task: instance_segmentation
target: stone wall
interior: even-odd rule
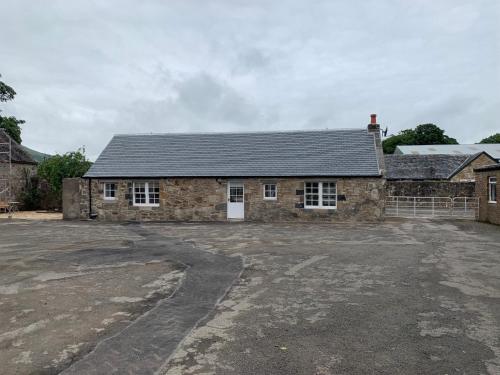
[[[460,182],[438,181],[387,181],[387,195],[392,196],[407,196],[414,197],[412,196],[423,197],[425,196],[430,197],[475,197],[475,182]]]
[[[450,179],[453,182],[474,182],[475,180],[474,169],[484,166],[491,165],[496,163],[496,161],[484,154],[481,155]]]
[[[486,171],[476,172],[476,191],[479,198],[479,215],[478,220],[484,222],[488,222],[494,224],[500,225],[500,170],[492,171]],[[492,203],[488,202],[488,181],[489,177],[496,177],[497,179],[496,191],[497,199],[497,203]]]
[[[0,162],[0,180],[9,179],[10,175],[10,184],[11,188],[10,197],[5,198],[14,201],[19,201],[21,198],[21,194],[24,190],[26,185],[26,179],[31,177],[35,175],[37,169],[36,165],[28,164],[12,163],[12,170],[9,174],[9,163]],[[3,195],[0,200],[4,199]],[[0,189],[2,188],[0,185]]]
[[[88,185],[87,181],[80,178],[66,178],[63,180],[62,195],[62,200],[63,218],[67,220],[72,220],[89,217],[88,212]]]
[[[303,209],[304,197],[304,179],[294,178],[271,179],[267,178],[246,178],[238,180],[244,182],[245,194],[245,219],[251,221],[304,221],[315,220],[328,222],[350,220],[363,220],[374,221],[383,217],[385,180],[381,178],[344,178],[330,179],[326,178],[308,179],[310,181],[337,181],[338,204],[336,210],[324,209]],[[91,184],[92,192],[92,212],[97,215],[97,220],[119,221],[227,221],[227,179],[203,178],[173,178],[157,180],[160,186],[160,207],[139,207],[132,205],[130,198],[131,180],[107,180],[117,184],[117,195],[114,201],[103,200],[103,184],[106,180],[99,180],[93,179]],[[273,201],[263,200],[262,182],[277,182],[278,198]],[[88,192],[84,186],[81,190],[80,199],[80,218],[88,218]]]

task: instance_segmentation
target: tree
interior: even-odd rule
[[[1,81],[0,82],[0,102],[5,102],[11,100],[13,100],[16,93],[14,89],[8,85]],[[0,73],[0,77],[1,79],[1,75]]]
[[[62,182],[64,178],[73,177],[82,177],[88,170],[92,164],[86,157],[84,153],[84,149],[79,149],[79,150],[61,155],[58,154],[44,160],[38,165],[38,175],[49,183],[51,190],[55,193],[59,195],[61,194],[62,186]]]
[[[392,154],[398,145],[420,145],[443,144],[458,144],[457,140],[444,134],[444,130],[443,130],[434,124],[422,124],[413,129],[406,129],[395,135],[392,135],[383,141],[383,149],[385,154]]]
[[[25,121],[24,120],[20,120],[12,116],[7,117],[1,116],[0,117],[0,128],[4,129],[7,134],[15,141],[20,144],[22,140],[21,135],[21,127],[18,125],[25,123]]]
[[[497,134],[494,134],[481,140],[479,143],[483,144],[500,143],[500,133],[495,133]]]
[[[5,129],[6,133],[13,139],[18,143],[21,143],[21,129],[20,125],[26,122],[24,120],[20,120],[12,116],[6,117],[0,115],[0,128]],[[1,81],[0,82],[0,102],[5,102],[13,100],[16,94],[15,90],[10,86]]]

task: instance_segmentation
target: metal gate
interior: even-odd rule
[[[389,217],[420,217],[424,218],[441,217],[450,217],[457,218],[476,219],[478,214],[479,202],[479,198],[461,197],[452,198],[448,197],[419,197],[397,196],[387,196],[386,201],[385,214]]]

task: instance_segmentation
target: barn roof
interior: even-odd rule
[[[480,152],[473,155],[403,155],[399,154],[385,155],[386,178],[390,180],[442,180],[449,179],[469,164],[478,157],[483,154],[491,157],[488,153]]]
[[[475,172],[479,172],[494,171],[500,170],[500,163],[496,163],[498,164],[495,164],[484,166],[477,168],[474,169]]]
[[[24,148],[12,139],[11,148],[11,159],[12,163],[29,164],[37,164],[37,162],[23,149]],[[0,162],[9,162],[9,157],[8,153],[9,151],[9,145],[8,145],[10,138],[8,134],[2,129],[0,129]]]
[[[114,136],[84,177],[91,177],[198,177],[303,176],[380,176],[377,158],[374,135],[365,129],[340,129],[338,130],[303,131],[253,132],[239,133],[186,133],[123,135]]]
[[[395,154],[415,155],[467,155],[472,155],[481,152],[485,152],[492,156],[495,159],[500,160],[500,144],[461,144],[451,145],[447,144],[445,145],[398,145],[395,151]]]

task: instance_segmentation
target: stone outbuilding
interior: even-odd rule
[[[440,197],[475,197],[475,181],[474,168],[497,163],[495,159],[485,151],[470,155],[425,154],[423,155],[401,154],[385,155],[385,160],[388,196],[417,196]]]
[[[452,144],[430,145],[400,145],[396,147],[394,154],[417,155],[474,155],[483,152],[485,152],[496,160],[496,162],[500,162],[500,143],[489,144],[489,143],[484,144],[478,143],[480,144]]]
[[[81,199],[75,203],[81,219],[91,217],[100,220],[133,221],[157,220],[164,221],[215,221],[238,220],[265,221],[302,221],[315,220],[328,222],[348,219],[377,220],[383,216],[385,183],[379,126],[374,115],[368,128],[335,130],[225,133],[115,135],[85,176],[78,184],[68,182]]]
[[[479,197],[479,215],[478,217],[479,221],[487,222],[500,225],[500,190],[499,186],[500,176],[500,164],[495,164],[474,169],[476,177],[475,179],[477,196]]]
[[[16,201],[20,199],[20,195],[26,185],[27,180],[36,174],[37,163],[22,146],[16,142],[2,129],[0,129],[0,201],[3,205],[8,201]]]

